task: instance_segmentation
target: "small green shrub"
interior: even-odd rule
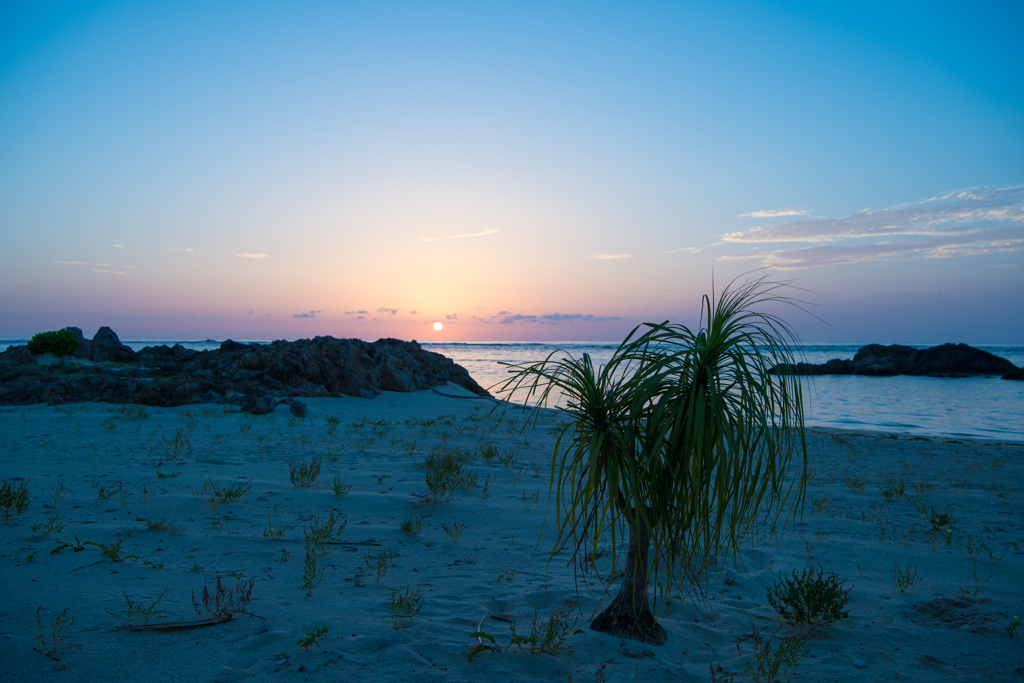
[[[902,593],[908,590],[913,591],[914,587],[920,583],[923,579],[917,577],[917,566],[908,564],[906,569],[901,569],[897,562],[891,570],[891,574],[894,584],[898,591]]]
[[[48,331],[35,334],[27,344],[29,352],[37,356],[49,352],[58,357],[66,356],[73,352],[78,343],[77,337],[69,329],[65,328],[58,331]]]
[[[428,525],[430,524],[424,521],[422,513],[418,517],[414,519],[410,511],[410,517],[400,523],[400,530],[411,538],[417,538],[420,534]]]
[[[12,509],[19,515],[25,512],[28,508],[29,496],[26,483],[22,481],[16,486],[11,485],[5,479],[0,484],[0,509],[4,514],[5,521],[9,519],[9,514]]]
[[[289,463],[290,479],[294,487],[307,487],[313,484],[320,474],[322,459],[313,457],[308,465],[304,459],[300,465]]]
[[[376,556],[372,555],[368,548],[367,555],[363,558],[368,569],[376,574],[378,584],[392,564],[394,555],[391,549],[385,550],[380,547]]]
[[[334,477],[331,489],[337,497],[344,497],[348,493],[352,486],[345,483],[340,476],[336,474]]]
[[[465,527],[465,522],[454,522],[447,526],[443,521],[440,525],[448,537],[453,543],[457,543],[460,536]]]
[[[243,576],[237,576],[234,590],[223,587],[220,577],[216,579],[215,591],[211,592],[205,584],[199,601],[194,592],[192,592],[193,609],[200,619],[220,623],[231,620],[236,613],[249,614],[245,610],[251,599],[251,594],[254,587],[255,579],[244,580]]]
[[[327,636],[329,632],[329,628],[325,625],[320,627],[314,627],[313,631],[307,633],[297,641],[297,645],[304,650],[308,650],[312,646],[320,647],[319,643],[319,639]]]
[[[849,594],[852,588],[845,590],[834,572],[826,578],[819,563],[817,572],[812,565],[802,572],[793,569],[792,578],[782,576],[767,592],[768,601],[781,617],[798,623],[819,624],[827,625],[849,617],[848,611],[844,609],[849,599]]]
[[[423,603],[423,596],[419,590],[411,591],[408,585],[404,594],[400,593],[397,589],[392,589],[391,608],[391,616],[393,623],[393,628],[396,630],[407,627],[417,613],[422,609]]]
[[[104,610],[107,614],[116,619],[125,622],[129,630],[135,630],[149,626],[150,619],[157,618],[166,619],[160,616],[167,610],[156,608],[168,590],[164,590],[151,604],[147,605],[142,601],[133,602],[127,595],[123,595],[127,604],[125,616],[118,615],[108,610]]]
[[[569,620],[570,614],[568,610],[556,610],[552,612],[546,622],[538,619],[538,613],[535,608],[531,628],[531,635],[517,644],[521,649],[523,641],[529,643],[531,654],[541,654],[546,651],[551,651],[559,649],[567,636],[573,631],[578,623],[578,619]],[[511,622],[510,628],[514,640],[516,637],[515,622]]]
[[[161,437],[161,443],[168,457],[173,460],[181,459],[191,448],[190,441],[186,432],[179,428],[176,430],[174,439],[170,440],[165,437]]]
[[[311,543],[307,535],[303,568],[302,585],[302,589],[306,591],[307,596],[312,596],[312,591],[322,580],[325,569],[317,566],[317,550]]]
[[[516,633],[516,625],[514,621],[509,624],[511,635],[509,646],[502,648],[498,645],[495,637],[479,630],[471,634],[469,638],[477,638],[479,643],[471,649],[467,656],[467,661],[471,662],[476,655],[486,651],[498,653],[505,651],[515,645],[521,651],[524,645],[529,645],[531,654],[540,655],[546,651],[551,652],[559,649],[567,636],[572,632],[578,622],[575,618],[569,622],[569,612],[565,610],[556,610],[552,612],[546,622],[538,619],[538,614],[535,608],[533,617],[530,636],[524,636]],[[488,640],[492,645],[483,645],[483,639]]]
[[[952,516],[947,513],[937,513],[933,507],[929,516],[929,522],[933,533],[944,531],[954,523]]]
[[[326,544],[339,538],[347,527],[347,519],[331,509],[328,518],[324,521],[318,513],[312,518],[310,528],[302,530],[308,544],[325,555],[327,551]]]
[[[885,487],[879,487],[879,491],[888,502],[903,496],[905,492],[905,485],[903,481],[890,478]]]
[[[55,620],[52,627],[44,627],[40,615],[42,607],[38,607],[35,616],[37,624],[35,635],[39,648],[34,648],[40,653],[56,661],[60,661],[59,652],[64,640],[64,632],[74,624],[74,617],[68,615],[69,608],[65,608]],[[48,635],[45,634],[48,629]]]
[[[862,477],[855,477],[857,478],[850,477],[846,470],[843,470],[842,477],[844,484],[853,491],[862,492],[867,484],[867,480]]]

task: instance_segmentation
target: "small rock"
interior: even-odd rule
[[[306,406],[303,402],[295,400],[291,404],[289,410],[290,413],[295,416],[301,418],[305,417],[306,413]]]
[[[853,665],[857,668],[862,669],[867,667],[867,664],[863,661],[859,659],[855,659],[854,661],[853,659]]]
[[[268,395],[248,395],[243,397],[240,403],[240,408],[244,411],[256,415],[263,415],[273,412],[274,408],[278,402],[272,397]]]

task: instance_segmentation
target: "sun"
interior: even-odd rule
[[[433,330],[438,331],[442,330],[443,326],[441,322],[435,322],[433,325]]]

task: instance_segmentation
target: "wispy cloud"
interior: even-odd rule
[[[397,314],[398,309],[382,307],[377,309],[377,313],[384,313],[388,314],[393,315]]]
[[[96,272],[104,273],[121,275],[125,275],[126,273],[122,271],[115,271],[106,269],[98,268],[92,268],[91,271]]]
[[[1024,223],[1024,186],[992,190],[975,190],[951,192],[919,203],[878,210],[865,209],[843,218],[791,222],[768,228],[757,227],[747,231],[730,233],[722,236],[724,241],[742,243],[798,242],[830,242],[844,239],[901,235],[961,235],[1009,223]]]
[[[291,317],[296,318],[316,318],[317,314],[322,312],[322,308],[321,310],[314,311],[312,310],[307,313],[303,313],[295,314]]]
[[[551,313],[553,314],[531,315],[527,315],[519,314],[507,316],[498,323],[501,324],[512,324],[518,322],[523,322],[541,324],[557,324],[561,322],[573,322],[577,321],[590,322],[602,322],[620,320],[623,318],[619,316],[605,317],[579,313],[575,314]]]
[[[793,208],[781,208],[779,209],[762,210],[744,214],[739,214],[739,217],[752,217],[757,218],[807,215],[807,211],[803,209]]]
[[[100,267],[104,267],[111,266],[114,264],[110,263],[98,263],[93,265]]]
[[[491,235],[499,232],[501,230],[497,228],[493,228],[473,233],[465,233],[446,236],[444,239],[457,239],[481,237]],[[435,242],[440,241],[441,238],[433,237],[425,237],[415,241],[416,243],[423,242]]]
[[[751,244],[801,242],[818,246],[722,256],[722,260],[752,259],[761,261],[761,265],[785,269],[793,269],[891,259],[922,258],[944,258],[988,254],[1021,250],[1024,239],[1024,186],[995,189],[965,190],[946,193],[921,202],[877,210],[866,209],[842,218],[789,222],[776,226],[723,235],[724,242]],[[904,238],[892,241],[893,236]]]
[[[480,237],[489,235],[494,234],[499,232],[499,228],[492,228],[480,232],[472,233],[468,233],[452,235],[448,236],[448,239],[456,239],[467,238]]]
[[[255,259],[259,259],[268,258],[270,255],[263,253],[237,253],[236,256],[246,258]]]
[[[701,248],[697,247],[682,247],[680,248],[672,249],[654,254],[656,255],[660,255],[683,252],[692,253],[697,253],[701,252]]]
[[[181,248],[166,246],[165,249],[189,252],[193,252],[195,250],[192,248]]]
[[[598,260],[610,260],[632,258],[632,254],[598,254],[600,255],[595,255],[591,258]]]
[[[125,248],[124,245],[117,244],[113,244],[112,246],[118,248]]]
[[[360,310],[356,311],[347,311],[344,313],[345,315],[358,314],[367,314],[368,311],[364,310]]]
[[[408,313],[411,315],[417,315],[420,313],[416,310],[412,310]]]
[[[720,260],[758,259],[763,266],[787,270],[885,260],[896,260],[909,258],[916,255],[928,258],[947,258],[958,256],[980,255],[1024,250],[1024,226],[968,235],[848,246],[834,245],[822,245],[798,249],[723,256]]]

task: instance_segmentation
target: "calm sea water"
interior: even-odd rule
[[[821,376],[807,379],[807,421],[813,426],[1024,442],[1024,382],[1006,381],[993,376],[956,379],[899,376],[894,377]],[[577,357],[588,352],[596,363],[607,362],[618,342],[450,342],[446,343],[422,343],[423,348],[445,355],[464,367],[478,383],[487,388],[494,387],[507,378],[507,369],[498,362],[518,363],[541,360],[554,352],[569,353]],[[822,363],[833,358],[851,359],[862,344],[808,344],[799,348],[808,363]],[[1010,361],[1019,367],[1024,367],[1024,346],[973,345]],[[179,343],[186,348],[205,350],[219,348],[219,341],[124,341],[136,351],[146,346]],[[25,340],[0,340],[0,352],[12,344],[24,344]]]

